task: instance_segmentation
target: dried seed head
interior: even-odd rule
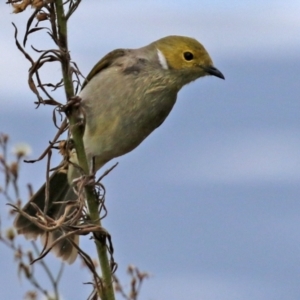
[[[36,19],[39,21],[43,21],[48,20],[48,16],[50,16],[46,13],[43,12],[39,13],[36,15]]]
[[[31,1],[32,7],[32,8],[36,8],[39,9],[43,7],[46,3],[46,1],[42,0],[33,0]]]
[[[11,241],[13,241],[15,237],[15,230],[14,232],[13,228],[10,228],[6,230],[6,238]]]
[[[14,7],[13,13],[18,13],[22,12],[31,4],[31,0],[24,0],[20,3],[12,3],[13,9]]]
[[[25,295],[25,300],[36,300],[37,298],[37,293],[34,291],[28,291]]]
[[[0,144],[6,144],[8,142],[9,138],[10,137],[6,134],[1,134],[0,137]]]
[[[18,158],[22,158],[22,157],[30,155],[32,152],[32,150],[29,144],[23,143],[19,143],[14,146],[12,151],[17,157]]]
[[[19,170],[18,166],[18,163],[16,162],[12,162],[9,168],[11,174],[16,178],[18,177],[18,168]]]

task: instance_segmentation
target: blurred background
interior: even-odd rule
[[[226,77],[225,81],[210,77],[199,80],[185,87],[180,93],[174,109],[163,125],[131,153],[117,159],[119,165],[104,181],[107,191],[106,203],[109,214],[102,225],[112,234],[115,250],[115,259],[119,265],[117,274],[126,287],[126,266],[132,263],[152,275],[142,288],[140,299],[154,300],[173,299],[230,300],[234,299],[259,300],[300,299],[300,137],[299,133],[300,125],[300,2],[292,0],[210,1],[205,0],[151,1],[91,1],[83,1],[70,21],[69,30],[71,56],[85,76],[102,56],[116,48],[138,48],[164,36],[175,34],[194,37],[205,45],[217,67]],[[1,4],[0,33],[0,87],[1,91],[0,132],[10,134],[12,145],[22,142],[30,144],[32,149],[31,159],[37,158],[57,131],[52,124],[52,110],[48,107],[35,108],[35,96],[26,85],[29,63],[15,47],[13,21],[18,26],[21,40],[30,10],[15,16],[9,6]],[[13,263],[13,253],[0,243],[1,254],[0,291],[0,299],[21,299],[27,287],[26,281],[17,279],[17,265]],[[66,268],[61,285],[62,299],[86,299],[91,287],[81,284],[92,279],[78,262]],[[23,199],[27,197],[26,184],[31,182],[36,191],[44,181],[46,161],[32,165],[23,163],[20,175]],[[45,49],[53,44],[45,33],[28,40],[27,50],[32,45],[39,49]],[[58,65],[43,75],[51,81],[60,80],[60,70]],[[5,201],[0,200],[3,227],[8,226],[13,222],[7,217]],[[82,243],[87,251],[95,253],[93,243],[84,237]],[[50,254],[47,259],[52,265],[57,260]],[[57,93],[60,101],[64,101],[63,93]],[[55,157],[53,164],[60,161],[60,157]]]

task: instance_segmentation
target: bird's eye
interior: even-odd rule
[[[191,52],[187,51],[188,52],[184,52],[183,55],[185,59],[185,60],[190,61],[194,58],[194,56]]]

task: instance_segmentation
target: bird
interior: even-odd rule
[[[117,49],[110,52],[101,59],[92,69],[86,78],[78,95],[81,100],[81,106],[84,116],[84,129],[83,140],[86,154],[89,161],[94,159],[95,169],[99,170],[108,162],[133,150],[150,134],[162,124],[171,111],[176,101],[178,93],[182,87],[199,78],[209,75],[224,79],[224,75],[215,67],[210,56],[202,44],[195,39],[190,37],[173,35],[164,37],[138,49]],[[69,166],[67,172],[56,171],[51,175],[49,183],[49,201],[47,213],[50,217],[58,219],[62,214],[64,201],[75,199],[71,181],[78,176],[74,167]],[[46,232],[34,224],[20,213],[15,218],[14,225],[18,233],[29,239],[35,239],[39,236],[44,237]],[[67,239],[63,239],[53,247],[54,254],[69,264],[75,261],[78,251]],[[21,210],[33,217],[37,211],[32,202],[43,211],[45,204],[45,183]],[[51,242],[63,234],[58,231],[54,231],[49,234]],[[54,205],[58,200],[62,203]],[[78,237],[74,241],[78,244]]]

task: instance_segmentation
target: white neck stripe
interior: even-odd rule
[[[163,69],[169,69],[167,61],[163,53],[157,48],[158,59],[160,64]]]

